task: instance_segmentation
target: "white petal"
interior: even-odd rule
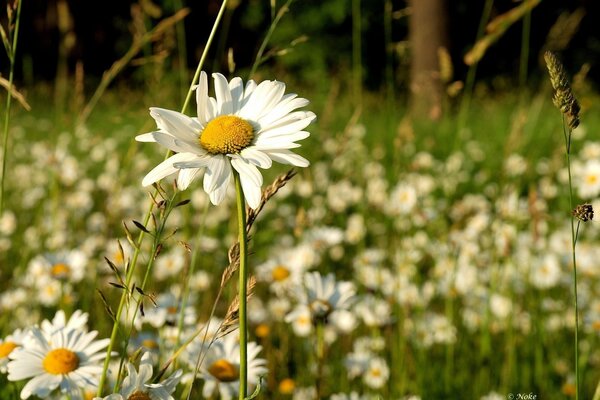
[[[272,164],[271,159],[264,153],[258,150],[254,146],[243,149],[240,153],[240,155],[251,163],[264,169],[270,168]]]
[[[148,132],[150,133],[146,133],[138,135],[135,138],[136,141],[141,142],[155,142],[153,135],[154,132]]]
[[[236,77],[229,82],[229,89],[231,94],[232,104],[232,114],[236,114],[240,109],[244,94],[244,90],[242,78]]]
[[[173,164],[175,168],[180,169],[196,169],[205,167],[209,164],[210,158],[211,157],[199,157],[190,161],[178,162],[177,162]]]
[[[243,96],[242,101],[240,105],[240,110],[242,109],[250,98],[254,90],[256,89],[257,85],[254,80],[248,80],[245,87]]]
[[[314,119],[314,113],[307,113],[310,115],[306,118],[302,119],[278,126],[273,128],[260,131],[257,135],[258,138],[265,137],[270,137],[286,135],[295,133],[302,130],[310,124]]]
[[[310,162],[303,157],[288,150],[275,150],[273,151],[266,151],[266,154],[274,160],[280,163],[285,164],[293,165],[299,167],[306,167],[310,165]]]
[[[226,78],[222,74],[218,73],[213,73],[212,75],[214,79],[215,91],[216,98],[217,102],[217,109],[220,115],[225,115],[232,114],[233,110],[232,105],[232,98],[228,83]]]
[[[291,148],[300,147],[300,145],[293,142],[307,138],[311,134],[305,131],[301,131],[291,135],[282,136],[270,138],[259,138],[255,141],[254,145],[257,149],[261,150],[283,148]]]
[[[209,198],[212,204],[214,205],[218,205],[222,202],[226,195],[229,184],[229,182],[227,182],[220,187],[214,190],[213,192],[209,193]]]
[[[296,109],[303,107],[309,104],[309,100],[302,98],[296,98],[296,94],[287,94],[282,100],[282,101],[267,114],[265,115],[258,121],[261,126],[265,126],[271,124],[275,122],[279,119],[287,115]]]
[[[207,113],[206,117],[208,122],[209,122],[217,116],[219,115],[218,109],[217,106],[217,101],[212,97],[210,97],[209,96],[206,111],[207,109]]]
[[[298,131],[296,132],[282,135],[266,136],[268,135],[258,137],[255,141],[256,144],[262,144],[272,142],[279,142],[284,141],[289,142],[293,142],[304,139],[310,136],[310,133],[306,131]]]
[[[209,161],[204,177],[204,190],[209,194],[215,190],[223,185],[224,181],[228,181],[231,173],[231,169],[229,165],[229,161],[222,155],[218,155],[212,157]]]
[[[199,122],[203,126],[205,126],[207,122],[207,115],[208,93],[208,89],[207,74],[203,71],[201,71],[199,79],[199,83],[196,89],[197,114]]]
[[[184,153],[179,153],[170,157],[166,160],[162,162],[149,172],[144,178],[142,182],[142,186],[148,186],[155,182],[164,178],[179,171],[172,165],[176,162],[180,162],[187,161],[197,158],[196,154]]]
[[[47,397],[50,392],[55,389],[59,385],[61,380],[60,375],[43,374],[33,378],[24,386],[21,392],[21,398],[25,399],[34,394],[42,398]]]
[[[242,178],[248,179],[252,181],[256,186],[260,187],[263,183],[262,176],[257,167],[250,163],[246,160],[241,157],[237,156],[233,156],[231,159],[231,164],[239,173]]]
[[[198,168],[190,168],[186,169],[181,169],[178,176],[177,181],[177,186],[179,190],[183,190],[187,189],[190,184],[194,179],[201,169]]]
[[[261,129],[258,133],[269,130],[282,127],[287,125],[307,118],[311,119],[311,123],[316,118],[315,114],[309,111],[294,111],[268,124],[264,123],[263,124],[259,124]]]
[[[266,114],[280,100],[283,95],[285,90],[285,86],[282,82],[272,81],[262,81],[256,88],[246,102],[244,106],[240,111],[239,115],[243,118],[257,121],[261,116]]]
[[[197,121],[185,115],[175,111],[160,108],[152,107],[150,111],[151,116],[155,119],[159,128],[164,131],[176,137],[187,140],[193,141],[198,137],[199,133],[202,128]]]
[[[152,135],[155,141],[165,147],[172,151],[179,153],[184,152],[200,154],[204,154],[205,152],[197,143],[186,140],[180,139],[165,133],[159,132],[153,132]]]
[[[261,186],[254,183],[254,181],[245,176],[240,173],[241,184],[245,199],[248,204],[252,209],[256,209],[259,206],[261,198]]]

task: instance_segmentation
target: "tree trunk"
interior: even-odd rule
[[[445,0],[410,0],[412,14],[410,18],[409,30],[411,50],[411,80],[410,84],[411,96],[410,102],[411,114],[416,117],[426,117],[432,119],[441,118],[443,89],[440,74],[438,51],[439,47],[447,47],[447,18]]]

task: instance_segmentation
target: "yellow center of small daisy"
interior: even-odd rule
[[[155,340],[151,339],[145,339],[141,342],[141,346],[150,349],[157,349],[159,346],[157,342]]]
[[[49,373],[55,375],[66,374],[75,370],[79,367],[79,359],[76,353],[64,348],[60,348],[51,351],[47,354],[42,363],[44,370]]]
[[[212,364],[208,369],[208,372],[221,382],[232,382],[237,381],[239,377],[239,373],[238,368],[228,361],[224,359],[219,359]]]
[[[55,278],[59,279],[68,277],[68,276],[70,272],[70,268],[67,264],[63,263],[58,263],[54,265],[53,265],[51,269],[51,275]]]
[[[256,327],[255,331],[255,335],[260,338],[264,338],[268,336],[270,332],[270,329],[268,325],[264,324],[260,324]]]
[[[8,356],[18,345],[15,343],[10,341],[6,341],[6,342],[0,344],[0,358],[3,358]]]
[[[279,266],[274,267],[272,271],[272,276],[273,280],[278,282],[282,281],[286,279],[290,276],[290,272],[286,267],[282,265],[277,265]]]
[[[208,152],[212,154],[233,154],[238,153],[243,149],[249,145],[254,137],[254,131],[252,125],[243,119],[233,115],[224,115],[216,118],[210,121],[201,133],[199,140],[201,146]]]
[[[128,395],[127,400],[151,400],[151,397],[145,392],[143,392],[139,390],[137,390],[129,396]]]
[[[279,392],[282,394],[286,395],[293,394],[295,387],[295,381],[289,378],[284,378],[279,384]]]

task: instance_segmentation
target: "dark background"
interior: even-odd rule
[[[302,35],[308,35],[307,41],[294,47],[289,54],[269,60],[268,66],[297,76],[309,85],[315,85],[326,76],[343,73],[352,67],[352,29],[351,0],[297,0],[292,3],[290,12],[284,16],[268,47],[286,47],[290,41]],[[104,71],[127,51],[131,43],[131,6],[137,2],[112,0],[101,2],[69,0],[68,5],[73,19],[76,42],[67,57],[68,71],[73,74],[75,62],[83,62],[87,79],[99,79]],[[574,74],[583,63],[591,63],[590,80],[597,86],[600,81],[600,3],[593,0],[564,1],[544,0],[532,11],[529,62],[529,80],[535,84],[539,79],[541,68],[539,55],[550,28],[561,13],[582,7],[586,14],[574,38],[560,56],[569,71]],[[60,38],[57,22],[57,0],[24,0],[18,49],[16,73],[17,81],[27,86],[41,81],[51,81],[56,77]],[[226,48],[233,48],[238,70],[248,69],[272,19],[269,0],[241,0],[235,9],[231,9],[212,49],[208,69],[226,69]],[[383,84],[386,55],[383,25],[384,0],[362,0],[362,55],[364,83],[369,89],[378,90]],[[484,0],[447,0],[448,32],[456,79],[464,80],[468,68],[461,59],[474,43],[484,4]],[[499,76],[517,80],[521,47],[522,22],[518,22],[490,49],[478,66],[478,80],[492,81]],[[191,71],[195,68],[221,3],[216,0],[190,1],[181,3],[192,11],[184,21],[187,53],[187,66]],[[397,53],[394,57],[395,84],[400,85],[406,82],[408,71],[407,55]],[[408,17],[393,20],[392,39],[396,44],[408,40]],[[491,19],[519,4],[512,0],[496,0],[494,4]],[[155,1],[162,11],[162,17],[169,16],[180,7],[179,1]],[[4,53],[0,59],[0,71],[5,77],[9,67]],[[168,67],[177,64],[176,47],[166,62]],[[145,23],[149,30],[161,19],[148,16]],[[393,2],[394,12],[407,7],[406,1]],[[119,78],[130,77],[135,68],[129,66]],[[6,14],[2,6],[2,22],[5,27]]]

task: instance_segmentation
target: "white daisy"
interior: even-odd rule
[[[56,332],[64,329],[65,331],[74,330],[78,330],[87,331],[88,314],[78,310],[75,311],[67,321],[66,315],[63,310],[58,310],[51,322],[47,320],[42,321],[41,326],[41,330],[48,336],[50,336]]]
[[[80,329],[64,330],[59,330],[49,335],[37,327],[30,329],[30,336],[23,340],[23,345],[11,352],[9,356],[11,360],[8,364],[8,380],[15,381],[29,379],[21,391],[21,398],[26,399],[33,395],[44,398],[50,395],[53,390],[58,389],[73,400],[82,399],[82,390],[97,386],[98,378],[102,371],[100,363],[106,355],[103,349],[109,344],[109,339],[93,341],[98,332],[94,331],[88,333]]]
[[[201,169],[205,168],[203,186],[213,204],[217,205],[224,199],[232,174],[231,166],[239,173],[244,194],[250,207],[257,208],[261,197],[262,176],[257,167],[265,169],[270,167],[273,161],[305,168],[310,164],[307,160],[289,150],[300,146],[296,141],[307,138],[310,134],[304,130],[315,118],[315,114],[307,111],[293,111],[308,104],[308,99],[298,98],[296,94],[285,94],[285,84],[277,81],[264,81],[257,85],[252,79],[244,86],[241,78],[237,77],[228,82],[224,75],[214,73],[215,97],[208,96],[207,74],[202,71],[196,91],[197,109],[197,119],[174,111],[158,108],[150,108],[150,114],[157,121],[158,130],[137,136],[136,140],[143,142],[156,142],[176,153],[149,172],[142,183],[145,187],[177,172],[177,185],[180,190],[186,189]]]
[[[387,382],[389,378],[390,372],[389,368],[386,361],[380,357],[374,357],[369,361],[368,366],[364,375],[363,376],[363,382],[369,387],[375,389],[381,389]]]
[[[304,284],[300,287],[296,288],[296,295],[301,306],[307,306],[312,316],[312,320],[321,320],[326,321],[329,316],[334,312],[338,310],[347,310],[354,300],[355,294],[355,286],[350,282],[337,282],[334,275],[330,274],[323,276],[317,272],[313,272],[304,274]]]
[[[147,382],[151,381],[153,373],[152,357],[150,353],[146,352],[141,359],[138,371],[129,362],[127,366],[128,375],[123,381],[122,387],[119,393],[112,394],[101,399],[96,397],[94,400],[173,400],[172,394],[175,390],[178,383],[182,375],[182,370],[178,370],[162,382],[153,384]]]
[[[237,335],[231,334],[214,342],[210,347],[200,368],[203,380],[205,381],[203,389],[203,396],[207,398],[211,397],[215,391],[218,391],[222,400],[228,400],[238,396],[239,382],[239,344],[237,340]],[[257,357],[262,348],[254,342],[249,342],[247,350],[247,357],[248,361],[247,368],[247,378],[249,386],[255,386],[259,381],[259,377],[267,373],[266,360]]]
[[[88,258],[82,250],[66,250],[37,256],[30,261],[28,268],[32,276],[47,276],[54,279],[63,281],[78,282],[82,280],[85,274],[85,267],[87,264]],[[33,285],[40,284],[34,280]]]
[[[6,366],[9,360],[9,355],[16,349],[21,346],[24,338],[29,331],[18,329],[3,339],[0,339],[0,373],[5,374],[7,370]]]

